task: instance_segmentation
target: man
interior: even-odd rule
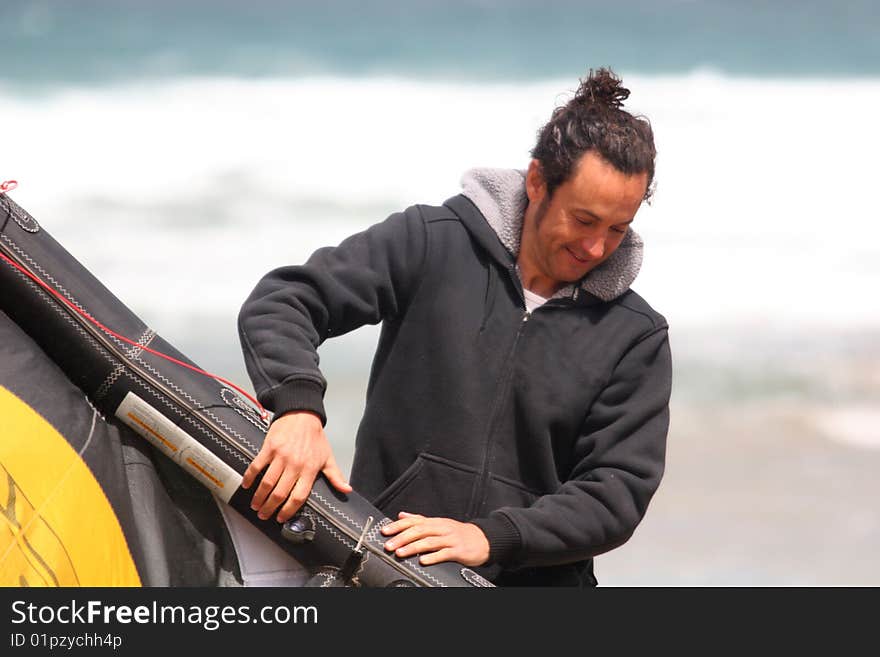
[[[351,490],[335,461],[323,431],[325,382],[317,366],[316,348],[323,340],[369,323],[383,322],[354,455],[352,484],[395,522],[385,525],[386,548],[400,556],[419,554],[424,565],[450,560],[474,567],[498,585],[596,585],[591,558],[626,542],[642,518],[663,474],[672,370],[665,319],[629,288],[639,269],[642,243],[630,226],[641,203],[651,195],[655,153],[651,125],[621,109],[629,93],[611,71],[602,68],[583,81],[573,100],[556,110],[539,134],[527,172],[479,169],[464,174],[463,192],[440,207],[413,206],[331,248],[317,250],[304,266],[278,268],[262,279],[241,310],[240,331],[247,367],[261,402],[276,414],[261,451],[243,477],[246,488],[266,469],[251,502],[263,518],[289,519],[304,502],[319,471],[343,493]]]

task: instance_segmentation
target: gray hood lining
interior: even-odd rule
[[[524,213],[528,203],[525,187],[526,171],[515,169],[476,168],[466,171],[461,180],[462,194],[475,204],[508,252],[516,259],[519,253]],[[591,271],[577,284],[569,285],[557,291],[552,298],[569,298],[577,286],[604,301],[610,301],[627,291],[637,276],[641,266],[643,255],[643,240],[631,227],[617,250],[603,263]]]

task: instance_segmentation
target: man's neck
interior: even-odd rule
[[[517,259],[517,268],[520,279],[524,288],[544,298],[550,298],[556,292],[564,286],[564,284],[542,275],[537,268],[532,266],[529,262],[528,257],[523,257],[526,250],[527,241],[524,234],[523,245]]]
[[[517,256],[517,268],[519,276],[524,288],[544,298],[550,298],[558,290],[562,288],[564,284],[545,275],[538,266],[539,255],[535,247],[537,242],[535,210],[530,205],[525,211],[522,227],[519,252]]]

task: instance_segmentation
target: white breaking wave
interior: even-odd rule
[[[257,279],[272,267],[304,260],[315,248],[338,241],[412,203],[439,203],[457,192],[461,172],[474,166],[526,167],[536,131],[555,107],[569,98],[576,80],[551,80],[529,84],[453,84],[374,78],[295,79],[183,79],[140,85],[68,90],[26,97],[0,89],[0,116],[3,122],[0,179],[17,178],[21,186],[12,196],[131,307],[152,317],[199,313],[232,318]],[[652,205],[641,209],[635,225],[647,242],[645,265],[634,287],[678,327],[725,323],[782,328],[876,326],[880,321],[880,305],[873,301],[880,284],[879,227],[874,193],[880,137],[872,122],[880,113],[880,80],[756,80],[697,73],[678,77],[622,76],[633,93],[626,106],[651,118],[658,144],[657,194]]]

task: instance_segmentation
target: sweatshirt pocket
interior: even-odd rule
[[[480,509],[480,515],[484,515],[494,510],[504,506],[522,508],[531,506],[541,494],[512,479],[492,474],[490,476],[484,499]]]
[[[424,452],[391,485],[376,498],[374,505],[384,512],[389,518],[396,519],[400,511],[416,513],[430,517],[447,517],[463,521],[477,474],[477,469]]]

